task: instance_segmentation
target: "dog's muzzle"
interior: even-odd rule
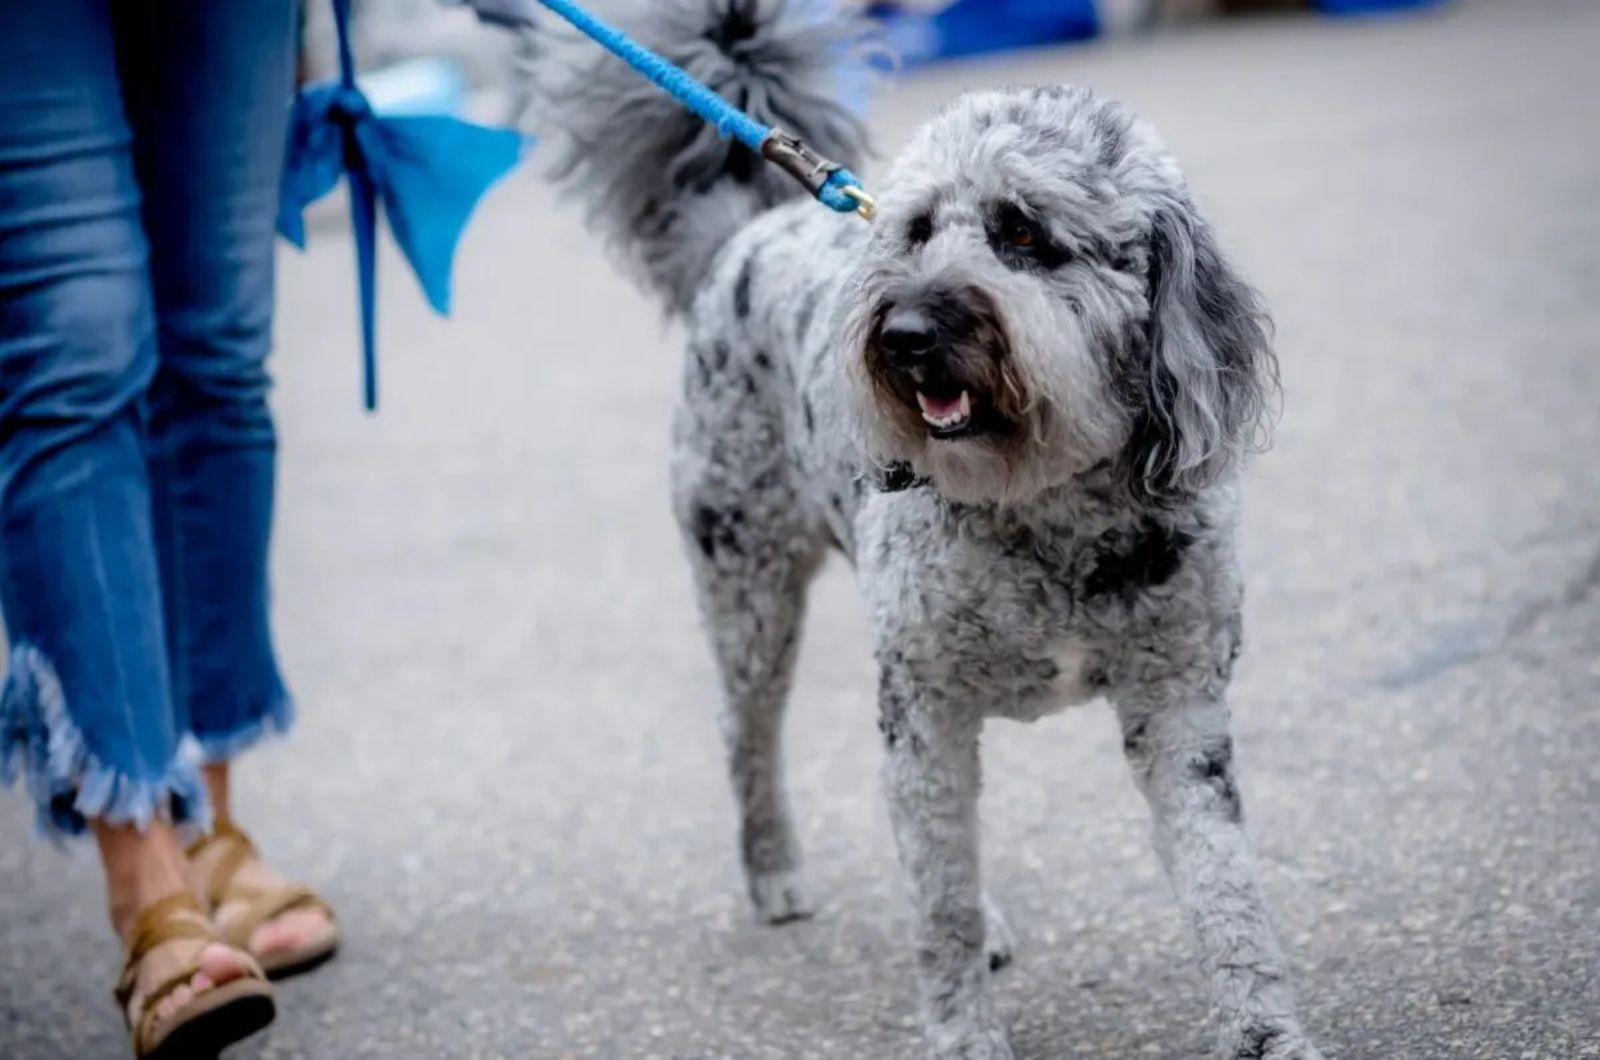
[[[878,371],[899,399],[917,410],[933,438],[954,439],[968,436],[983,428],[989,417],[984,416],[992,360],[1000,354],[984,348],[983,336],[987,334],[981,314],[963,298],[943,292],[931,297],[898,301],[885,307],[873,336]]]

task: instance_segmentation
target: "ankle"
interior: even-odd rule
[[[206,763],[202,768],[202,774],[207,787],[215,820],[220,822],[230,819],[230,807],[229,762]]]
[[[132,826],[109,827],[96,822],[95,833],[99,843],[105,874],[109,910],[113,929],[126,941],[131,934],[141,913],[156,901],[188,887],[177,842],[169,826],[157,821],[143,832]]]

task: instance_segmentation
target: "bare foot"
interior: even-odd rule
[[[258,960],[267,961],[274,956],[299,950],[328,931],[332,924],[331,916],[321,907],[308,906],[289,910],[258,925],[249,933],[247,948]],[[229,886],[246,891],[274,891],[292,888],[294,884],[272,869],[252,851],[241,863]],[[230,852],[230,844],[209,842],[193,853],[188,862],[188,874],[192,885],[203,894],[222,860]],[[250,901],[229,898],[212,910],[213,921],[223,933],[249,913]]]
[[[112,923],[127,949],[143,913],[171,895],[188,891],[181,852],[169,827],[159,820],[143,830],[130,826],[110,826],[98,821],[92,822],[104,864]],[[198,965],[188,980],[168,993],[153,1008],[156,1023],[170,1019],[178,1010],[206,992],[250,974],[247,956],[224,944],[191,938],[180,938],[167,941],[149,950],[138,964],[127,1011],[134,1020],[142,1013],[144,999],[162,984],[192,966]],[[206,918],[198,911],[173,913],[174,918],[190,917],[203,926]]]
[[[143,1009],[144,998],[172,976],[180,973],[197,959],[198,969],[187,981],[170,992],[155,1005],[153,1019],[157,1025],[164,1023],[192,1000],[217,987],[248,975],[245,956],[224,944],[193,939],[175,939],[151,949],[139,964],[134,989],[127,1008],[130,1025],[135,1025]]]

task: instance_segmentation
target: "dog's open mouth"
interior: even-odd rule
[[[951,439],[961,437],[970,432],[973,424],[973,402],[969,391],[963,388],[958,394],[934,393],[918,390],[915,396],[923,419],[928,425],[932,436],[939,439]]]

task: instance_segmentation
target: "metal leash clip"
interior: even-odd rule
[[[876,200],[859,185],[849,185],[840,189],[843,194],[858,203],[856,213],[869,223],[875,221],[878,210]]]
[[[857,203],[855,212],[869,222],[875,219],[877,212],[876,202],[858,183],[835,188],[831,179],[845,168],[821,156],[797,137],[780,129],[774,129],[761,144],[762,156],[794,177],[816,198],[826,201],[825,194],[830,188]]]

